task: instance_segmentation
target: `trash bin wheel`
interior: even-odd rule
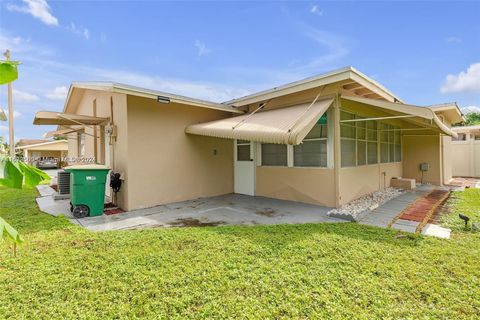
[[[73,208],[73,216],[76,218],[83,218],[89,216],[90,211],[87,205],[78,205]]]

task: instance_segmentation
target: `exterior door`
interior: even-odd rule
[[[240,140],[235,140],[234,147],[234,192],[236,193],[254,196],[255,192],[255,152],[254,143],[250,141]]]

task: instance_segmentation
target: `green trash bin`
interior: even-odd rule
[[[101,165],[75,165],[64,168],[64,170],[70,173],[70,194],[71,198],[70,202],[71,206],[71,210],[75,218],[81,218],[89,216],[95,216],[102,215],[104,211],[105,187],[107,175],[110,169],[108,167]]]

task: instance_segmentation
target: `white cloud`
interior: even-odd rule
[[[14,61],[17,54],[22,54],[23,57],[27,53],[31,53],[31,56],[38,58],[40,56],[48,56],[53,54],[54,52],[50,47],[43,45],[33,44],[31,40],[27,38],[23,38],[12,34],[4,30],[0,29],[0,51],[2,52],[7,48],[11,50],[12,54],[12,58]]]
[[[67,96],[68,92],[68,88],[65,86],[57,86],[59,87],[55,87],[52,91],[48,92],[45,96],[49,99],[54,100],[64,100]]]
[[[90,37],[90,33],[88,29],[84,27],[80,26],[76,26],[74,23],[70,23],[70,26],[67,26],[66,29],[77,35],[84,37],[87,41]]]
[[[9,130],[7,126],[1,125],[0,126],[0,132],[8,132]]]
[[[205,43],[199,40],[195,40],[194,45],[197,49],[197,52],[198,56],[202,56],[207,54],[211,52],[212,51],[208,48],[207,47]]]
[[[474,112],[479,113],[480,113],[480,106],[468,106],[461,109],[462,113],[466,114]]]
[[[349,50],[345,44],[345,39],[337,35],[321,30],[313,28],[307,28],[306,36],[314,40],[318,44],[326,49],[326,53],[315,58],[304,66],[300,67],[300,69],[316,69],[328,66],[330,68],[333,63],[343,57],[349,54]]]
[[[10,4],[6,6],[9,11],[15,11],[29,14],[38,19],[44,23],[51,26],[59,26],[58,19],[51,14],[51,9],[46,0],[22,0],[26,4],[22,6]]]
[[[15,102],[34,102],[39,100],[39,97],[33,94],[26,92],[14,89],[13,90],[13,98]]]
[[[456,75],[447,75],[445,82],[440,89],[441,93],[462,92],[480,92],[480,62],[476,62],[478,63],[471,64],[466,71],[463,71]]]
[[[310,10],[310,13],[320,16],[323,16],[324,11],[320,9],[318,5],[313,5]]]

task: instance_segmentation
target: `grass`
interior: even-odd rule
[[[480,312],[480,234],[458,230],[450,241],[400,233],[395,231],[363,226],[353,223],[234,227],[179,228],[93,233],[72,225],[65,218],[55,218],[39,212],[34,201],[35,191],[0,189],[0,214],[23,234],[26,242],[20,246],[15,259],[6,244],[0,246],[0,318],[89,319],[166,318],[282,318],[429,319],[433,318],[456,319],[478,319]],[[479,191],[469,190],[455,198],[455,206],[461,210],[467,208],[478,214],[480,207]],[[457,225],[453,217],[448,223]]]
[[[461,213],[467,216],[471,219],[467,228],[471,230],[471,221],[480,222],[480,189],[467,189],[467,192],[454,192],[450,199],[449,206],[451,209],[451,214],[444,216],[442,222],[446,227],[450,228],[455,231],[460,231],[464,229],[465,225],[463,221],[459,219],[458,214]]]

